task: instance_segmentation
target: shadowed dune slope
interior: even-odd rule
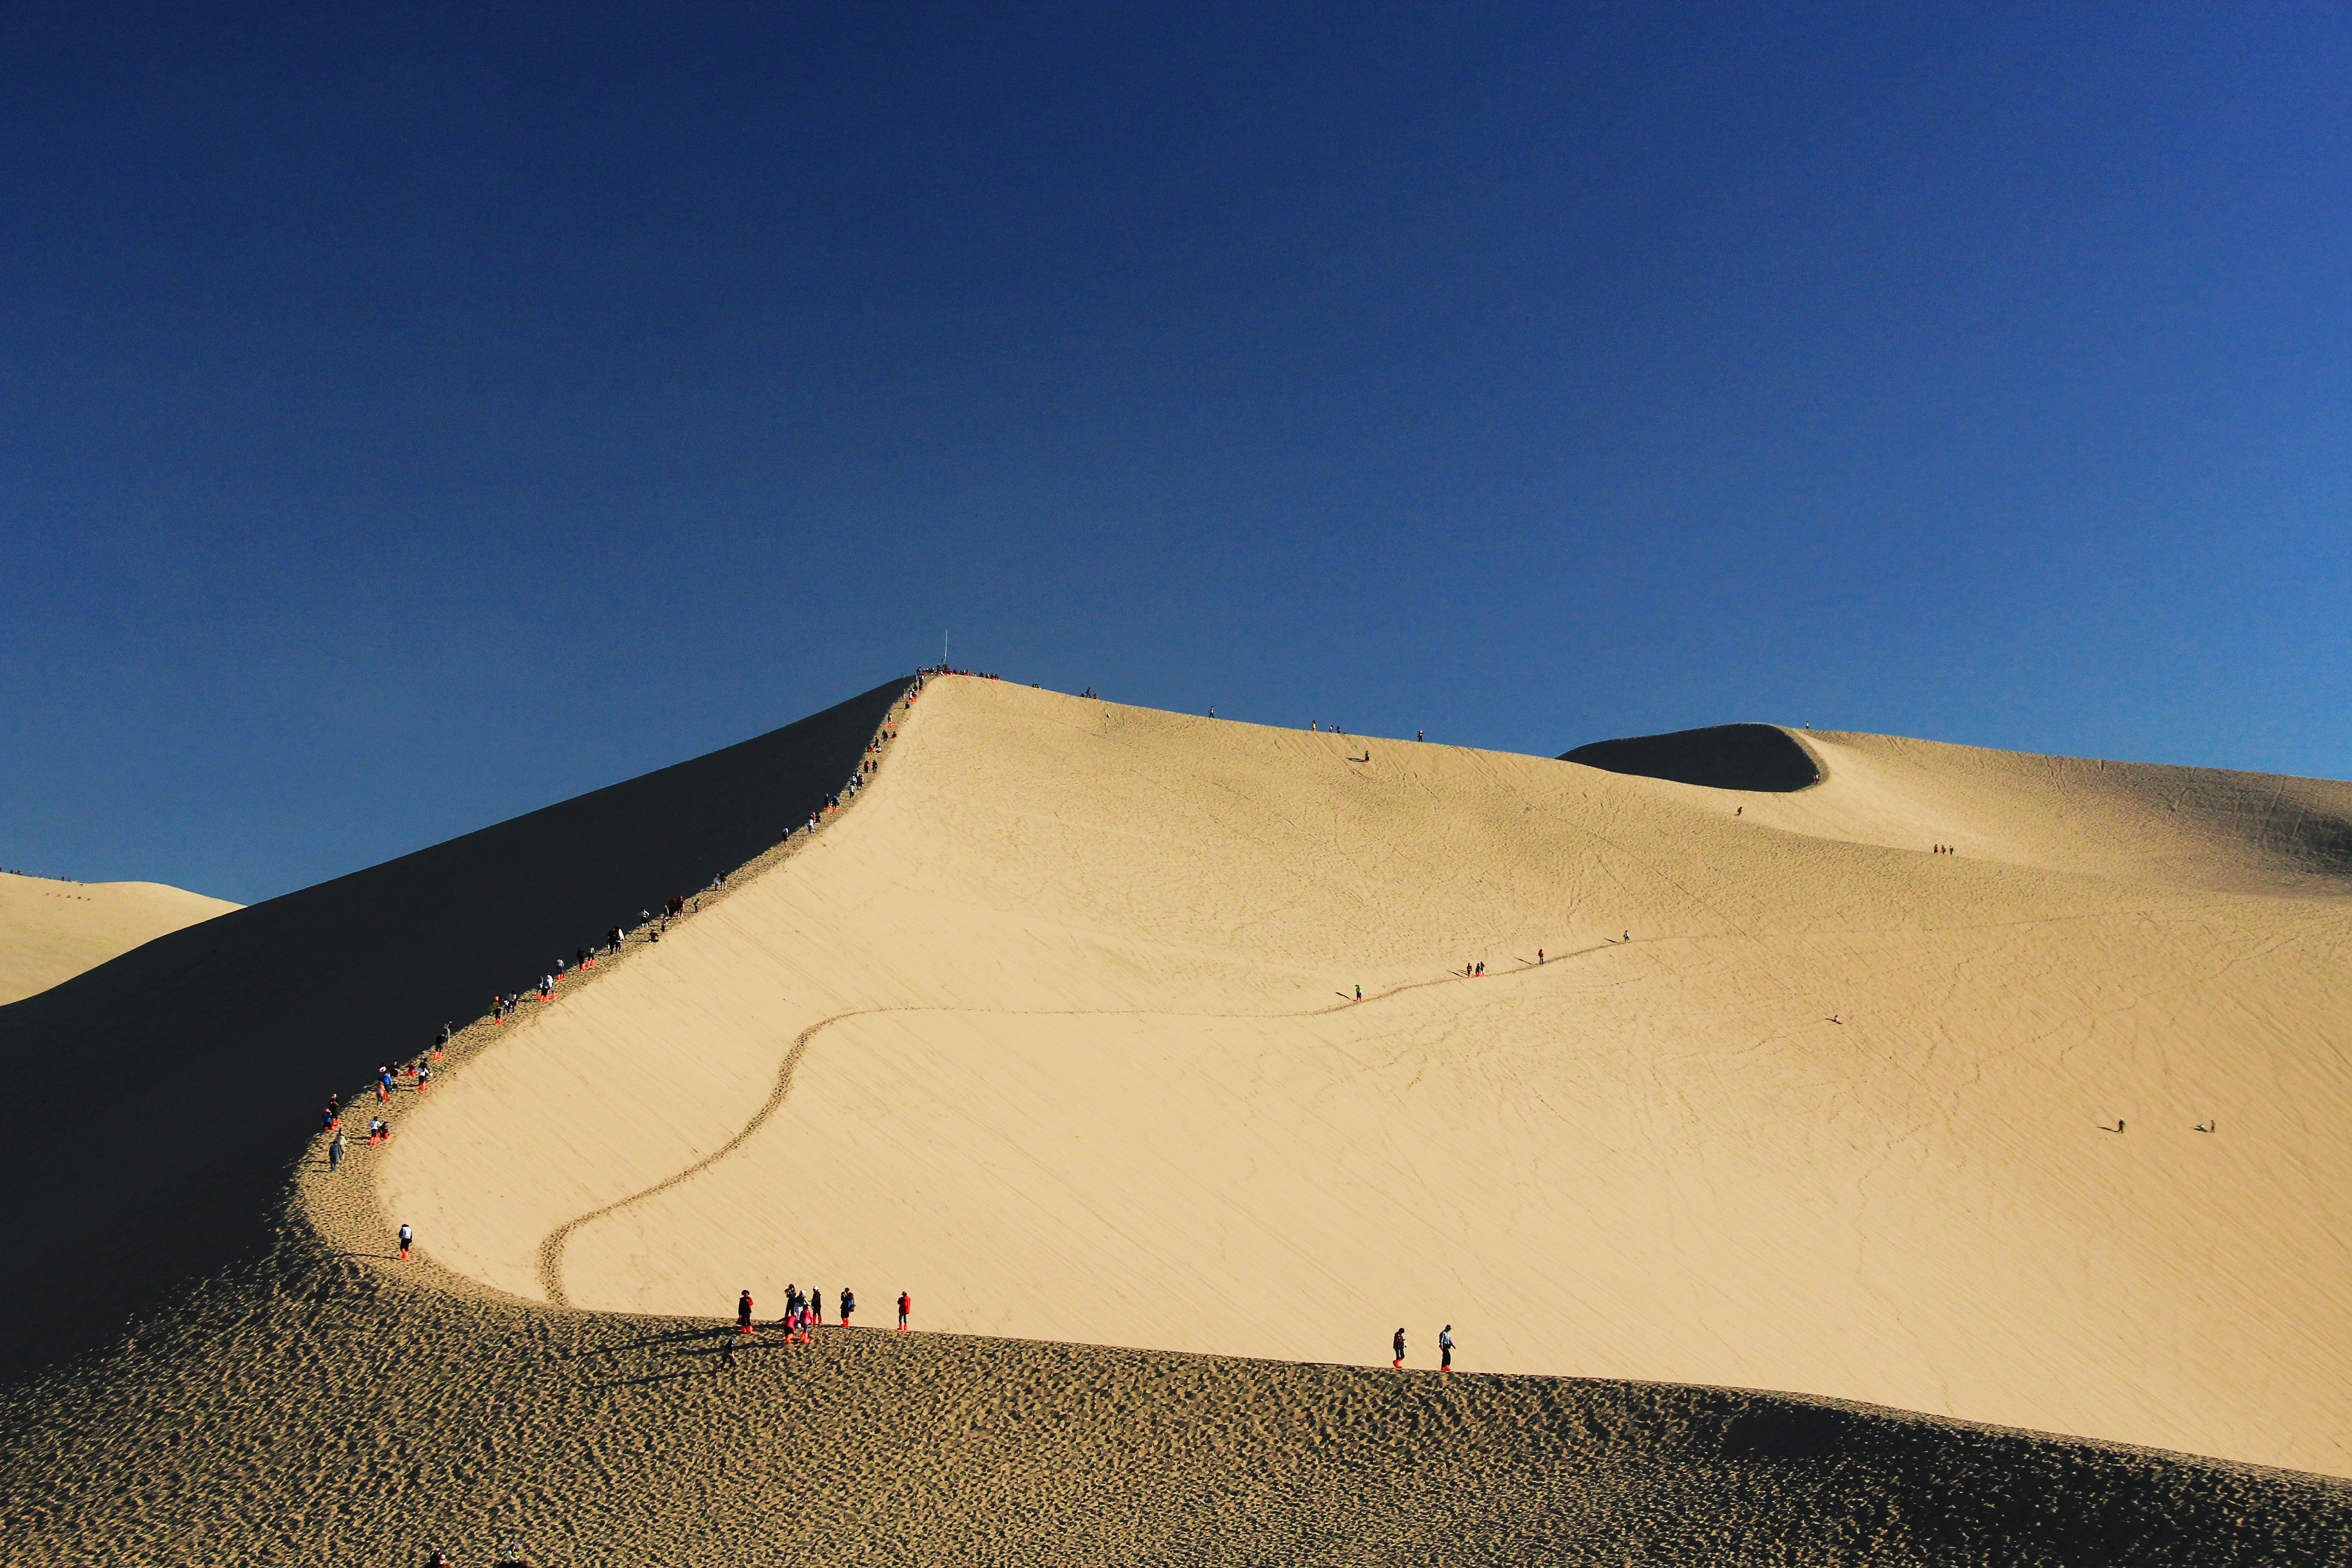
[[[930,1325],[953,1331],[1305,1361],[1380,1363],[1400,1322],[1423,1357],[1450,1321],[1473,1368],[1780,1389],[2331,1474],[2352,1473],[2352,1263],[2341,1208],[2352,1183],[2352,902],[2324,858],[2297,860],[2247,802],[2286,783],[1974,753],[1960,758],[1864,736],[1823,737],[1824,784],[1791,795],[1739,795],[1535,758],[1262,729],[952,678],[933,683],[860,804],[806,851],[540,1016],[420,1105],[382,1165],[386,1222],[414,1222],[438,1263],[513,1295],[635,1313],[722,1312],[743,1285],[771,1300],[786,1280],[855,1286],[873,1307],[913,1287]],[[1929,854],[1946,822],[1972,824],[2007,856]],[[2291,810],[2316,819],[2343,786],[2305,782]]]
[[[1732,723],[1660,734],[1590,742],[1563,754],[1559,760],[1606,771],[1713,788],[1750,792],[1786,793],[1805,789],[1816,782],[1817,763],[1801,743],[1778,726],[1757,723]]]
[[[83,884],[0,872],[0,1006],[30,996],[154,939],[240,908],[233,903],[158,883],[131,882]]]
[[[9,1092],[0,1099],[0,1180],[15,1199],[0,1208],[0,1352],[14,1365],[40,1361],[119,1326],[125,1310],[257,1242],[269,1207],[330,1090],[350,1094],[380,1063],[415,1056],[443,1022],[481,1013],[491,992],[521,988],[613,924],[753,857],[841,784],[903,682],[892,682],[771,734],[167,935],[0,1012],[0,1058],[9,1062]]]

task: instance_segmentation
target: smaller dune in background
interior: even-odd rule
[[[237,909],[239,905],[163,884],[140,881],[89,884],[0,871],[0,1006],[37,994],[157,938]]]

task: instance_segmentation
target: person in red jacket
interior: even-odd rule
[[[898,1300],[898,1329],[903,1331],[908,1330],[911,1308],[911,1296],[903,1290]]]
[[[747,1287],[740,1295],[737,1310],[739,1333],[747,1335],[752,1332],[753,1298]]]

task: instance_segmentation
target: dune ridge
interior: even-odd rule
[[[0,1209],[0,1365],[39,1364],[104,1335],[130,1310],[261,1242],[265,1216],[330,1091],[348,1093],[380,1064],[415,1057],[446,1021],[475,1017],[493,992],[522,988],[604,930],[770,848],[845,780],[903,682],[892,681],[774,732],[165,936],[0,1012],[0,1049],[14,1065],[10,1095],[0,1099],[0,1172],[12,1190],[41,1198]]]

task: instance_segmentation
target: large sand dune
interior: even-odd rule
[[[37,994],[156,938],[236,910],[241,906],[163,884],[147,882],[81,883],[0,872],[0,1006]]]
[[[0,1100],[0,1493],[11,1562],[394,1562],[520,1537],[552,1563],[1681,1563],[2325,1562],[2352,1554],[2347,1394],[2344,784],[2016,756],[1860,735],[1786,736],[1825,776],[1787,793],[1727,792],[1535,758],[1258,729],[953,678],[930,683],[862,795],[819,834],[776,844],[860,758],[900,682],[754,741],[156,941],[0,1014],[14,1093]],[[511,1025],[465,1027],[432,1094],[394,1097],[394,1140],[326,1170],[314,1108],[661,897],[746,867],[657,944],[646,933]],[[749,1284],[772,1312],[786,1280],[857,1289],[869,1322],[910,1288],[921,1332],[765,1339],[724,1372],[710,1321]],[[1386,1336],[1406,1323],[1420,1369],[1450,1321],[1467,1376],[1388,1372]],[[419,1227],[416,1262],[386,1256],[400,1220]]]
[[[933,1326],[1030,1337],[1322,1361],[1376,1363],[1399,1322],[1423,1347],[1450,1321],[1473,1367],[1790,1389],[2327,1473],[2352,1473],[2343,1193],[2352,1189],[2346,883],[2333,850],[2352,789],[2322,783],[2025,758],[1863,736],[1811,735],[1825,780],[1794,795],[1738,795],[1532,758],[1221,723],[952,679],[921,703],[868,796],[813,850],[550,1012],[414,1116],[383,1177],[387,1214],[417,1224],[441,1263],[517,1296],[644,1313],[722,1312],[740,1285],[854,1284],[872,1309],[910,1287]]]

